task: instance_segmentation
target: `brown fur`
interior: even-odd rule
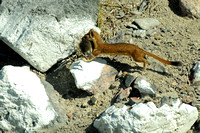
[[[146,68],[146,60],[145,55],[147,55],[151,56],[156,59],[165,64],[177,66],[179,66],[182,64],[179,62],[173,62],[165,60],[151,53],[145,51],[137,46],[136,46],[132,44],[126,43],[118,43],[110,44],[103,42],[103,41],[98,33],[92,29],[84,36],[86,36],[93,39],[90,47],[94,47],[92,49],[92,56],[87,60],[85,58],[85,61],[89,61],[93,60],[95,58],[99,55],[103,54],[112,55],[125,55],[130,56],[137,62],[143,62],[144,64],[143,66],[145,70]],[[86,45],[90,44],[88,43],[89,44],[84,44]]]

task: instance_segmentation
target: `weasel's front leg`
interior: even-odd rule
[[[89,55],[89,59],[83,58],[83,61],[88,62],[92,61],[95,57],[94,56],[92,53],[92,50],[91,50],[86,53]]]
[[[82,59],[86,62],[89,62],[96,58],[98,54],[95,53],[99,53],[98,52],[95,48],[93,51],[89,53],[90,57],[89,55],[89,59],[84,58]]]
[[[83,58],[83,59],[85,62],[89,62],[96,58],[97,54],[96,55],[97,49],[97,44],[96,39],[92,37],[92,38],[89,38],[89,40],[92,39],[92,40],[94,44],[94,49],[91,49],[91,51],[89,51],[89,55],[90,55],[89,59],[87,59]]]

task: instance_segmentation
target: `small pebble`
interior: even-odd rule
[[[160,35],[156,35],[154,36],[155,40],[161,40],[163,37]]]
[[[140,28],[146,30],[152,29],[153,28],[159,25],[160,23],[157,19],[151,18],[138,18],[133,21],[138,25],[139,25]]]
[[[135,97],[130,97],[129,100],[129,105],[131,105],[136,104],[141,102],[141,100],[139,98]]]
[[[169,97],[163,96],[163,98],[161,100],[161,106],[165,104],[169,103]]]
[[[81,103],[81,108],[84,108],[88,107],[88,103],[85,101],[83,101],[82,105]]]
[[[121,9],[116,17],[117,18],[122,18],[126,15],[125,14]]]
[[[174,93],[174,95],[173,93],[170,97],[174,99],[177,99],[178,97],[178,95]]]
[[[194,97],[186,96],[185,95],[182,99],[183,104],[184,103],[188,103],[186,104],[191,103],[196,100]]]
[[[154,40],[152,43],[157,46],[160,46],[160,41]]]
[[[130,11],[131,14],[136,15],[141,15],[143,13],[139,11]]]
[[[91,96],[93,97],[90,99],[92,105],[96,105],[97,101],[98,101],[96,97],[95,96]]]

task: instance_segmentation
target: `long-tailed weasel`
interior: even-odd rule
[[[156,59],[165,64],[176,66],[181,66],[182,63],[177,61],[171,61],[165,60],[149,52],[145,51],[137,46],[127,43],[116,43],[110,44],[103,42],[103,41],[98,33],[92,29],[82,38],[82,45],[80,45],[80,47],[82,52],[89,52],[91,56],[90,55],[89,59],[84,59],[84,61],[90,61],[97,57],[97,56],[102,54],[113,55],[125,55],[130,56],[137,62],[141,62],[145,63],[143,65],[144,69],[146,69],[146,61],[145,55],[147,55],[151,56]]]

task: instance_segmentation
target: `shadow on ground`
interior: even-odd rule
[[[47,72],[46,79],[46,81],[50,83],[52,85],[53,85],[55,90],[65,99],[76,98],[80,98],[85,97],[89,95],[88,93],[82,90],[78,89],[77,88],[75,84],[74,79],[68,68],[64,67],[63,68],[54,72],[52,68],[51,70]]]
[[[181,9],[179,5],[179,0],[168,0],[169,2],[169,6],[172,11],[177,15],[183,17],[182,12],[181,14]]]

